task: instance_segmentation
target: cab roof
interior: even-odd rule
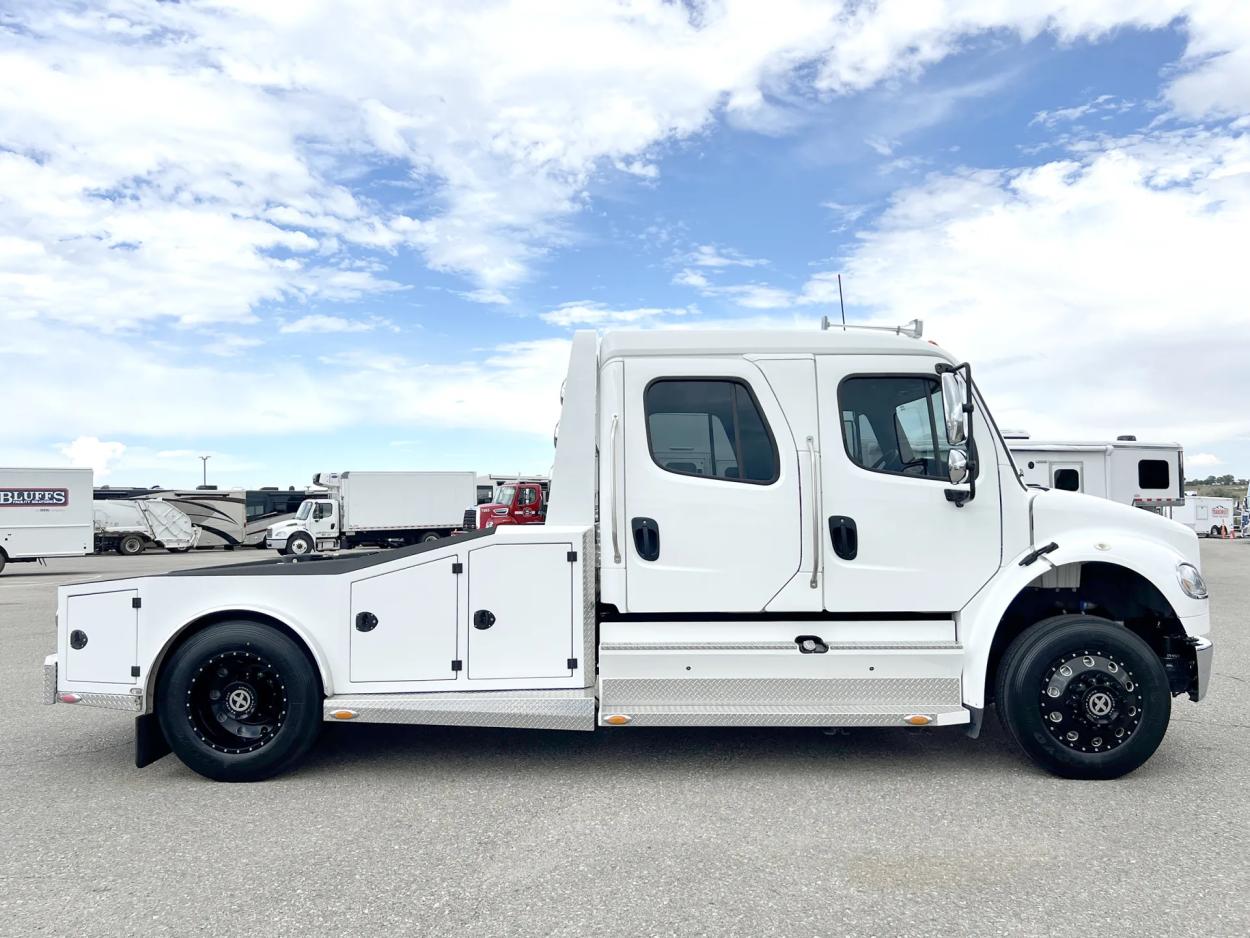
[[[851,327],[845,330],[836,326],[826,331],[791,329],[763,330],[673,330],[615,331],[604,333],[600,345],[600,362],[616,358],[666,356],[812,354],[860,355],[903,355],[941,358],[954,364],[959,362],[951,354],[931,341],[887,331]]]

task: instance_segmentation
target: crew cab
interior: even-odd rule
[[[215,780],[256,780],[289,769],[309,750],[325,720],[622,731],[644,725],[961,727],[975,737],[991,704],[1014,740],[1040,767],[1065,777],[1113,778],[1144,764],[1165,737],[1174,696],[1200,700],[1208,690],[1212,655],[1208,603],[1194,532],[1156,515],[1082,494],[1026,488],[972,378],[971,368],[914,331],[853,329],[830,331],[576,333],[573,340],[544,525],[497,525],[428,544],[348,556],[306,556],[64,586],[58,594],[57,651],[44,662],[47,701],[133,712],[139,765],[173,750],[189,767]]]

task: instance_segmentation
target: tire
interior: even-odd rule
[[[1003,657],[996,676],[996,699],[999,716],[1010,737],[1042,768],[1061,777],[1080,779],[1112,779],[1128,774],[1146,762],[1160,745],[1170,721],[1171,694],[1167,675],[1157,655],[1140,637],[1114,622],[1094,616],[1064,615],[1038,622],[1016,637]]]
[[[419,537],[419,543],[428,543],[440,540],[442,536],[436,532],[429,532]]]
[[[1217,526],[1212,526],[1208,532],[1208,536],[1212,538],[1216,538],[1220,537],[1220,528]]]
[[[3,550],[0,550],[0,573],[2,573],[7,563],[7,557]]]
[[[314,543],[311,537],[305,533],[296,533],[289,537],[285,549],[285,553],[298,556],[309,554],[314,550]]]
[[[292,638],[270,626],[246,620],[216,624],[193,636],[177,650],[162,671],[158,681],[155,707],[160,726],[175,755],[192,770],[212,780],[234,782],[259,781],[291,769],[306,755],[317,739],[322,723],[320,682],[311,662]]]
[[[132,556],[137,555],[143,552],[145,548],[145,543],[143,537],[137,534],[127,534],[120,539],[117,546],[117,553],[127,556]]]
[[[176,554],[180,554],[187,553],[192,549],[189,547],[182,547],[178,548],[166,548],[168,553]]]

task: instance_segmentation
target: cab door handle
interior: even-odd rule
[[[657,522],[652,518],[638,517],[631,520],[631,526],[636,550],[641,560],[654,561],[658,558],[660,551],[660,536]]]
[[[845,516],[829,516],[828,523],[832,546],[835,553],[839,558],[846,560],[853,560],[857,557],[858,545],[858,536],[856,523],[852,518]]]

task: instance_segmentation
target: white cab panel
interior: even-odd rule
[[[133,600],[139,595],[136,589],[70,596],[67,606],[67,639],[65,647],[66,676],[68,680],[109,684],[132,684],[131,668],[136,662],[137,620],[139,610],[133,607]],[[86,643],[75,649],[75,635],[81,631]]]
[[[801,567],[803,528],[799,487],[799,453],[782,409],[759,367],[739,357],[631,359],[625,363],[624,452],[624,502],[620,548],[627,565],[627,604],[629,612],[761,611],[793,579]],[[746,481],[751,466],[736,465],[742,454],[732,440],[741,438],[735,421],[697,412],[656,412],[649,422],[644,403],[651,387],[661,382],[730,384],[748,389],[777,450],[776,475],[771,481]],[[655,557],[646,556],[646,524],[659,533]],[[685,427],[705,427],[703,448],[685,443],[698,435]],[[812,590],[812,609],[819,608],[819,590]]]
[[[467,669],[469,680],[561,678],[570,676],[569,658],[573,657],[574,633],[574,565],[568,558],[574,543],[544,543],[536,544],[492,544],[468,551],[469,592]]]
[[[448,680],[457,676],[452,670],[452,661],[457,658],[457,576],[451,570],[458,557],[451,555],[414,566],[383,573],[351,583],[350,679],[353,683]],[[377,625],[363,632],[357,625],[357,616],[376,616]]]

